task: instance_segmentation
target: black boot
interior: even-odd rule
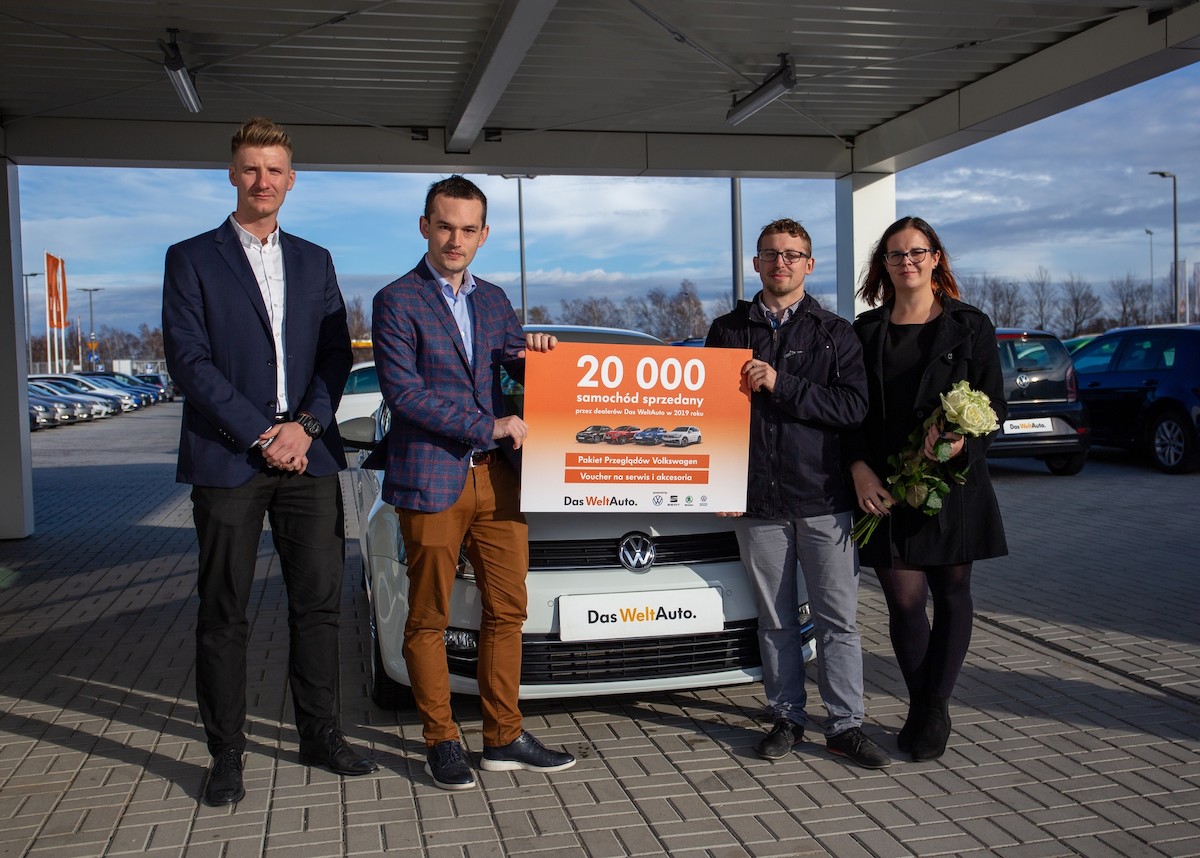
[[[907,718],[897,737],[897,748],[902,752],[908,753],[912,751],[915,738],[921,727],[924,709],[925,696],[922,692],[911,693]]]
[[[911,754],[914,761],[925,761],[939,758],[944,753],[951,729],[951,725],[947,699],[930,694],[924,697],[924,710],[919,723],[919,728],[914,736]]]

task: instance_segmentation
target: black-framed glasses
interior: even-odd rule
[[[762,261],[768,264],[772,264],[781,258],[789,266],[794,265],[803,260],[811,258],[811,255],[803,252],[791,250],[780,251],[774,250],[757,250],[757,257]]]
[[[906,252],[898,251],[887,252],[882,256],[886,264],[893,267],[898,267],[903,265],[905,258],[910,259],[915,265],[921,263],[932,250],[928,248],[913,248]]]

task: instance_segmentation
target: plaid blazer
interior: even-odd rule
[[[500,378],[500,364],[516,361],[525,343],[520,323],[505,293],[495,285],[475,277],[476,288],[468,298],[473,330],[473,363],[468,361],[461,335],[433,274],[423,258],[415,269],[382,289],[373,300],[372,330],[374,355],[383,397],[391,412],[391,429],[369,464],[385,463],[382,498],[397,507],[426,512],[445,511],[459,498],[465,484],[472,450],[494,447],[492,434],[495,418],[505,414]],[[501,448],[520,468],[509,439]],[[512,368],[520,375],[520,362]]]

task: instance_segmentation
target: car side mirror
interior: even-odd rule
[[[373,451],[377,445],[375,434],[376,423],[375,418],[368,416],[354,418],[338,424],[338,429],[343,441],[343,446],[350,449]]]

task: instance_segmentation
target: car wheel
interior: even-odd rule
[[[1151,454],[1157,467],[1165,473],[1180,474],[1192,471],[1196,466],[1197,441],[1196,433],[1187,417],[1179,412],[1169,411],[1158,415],[1153,423],[1148,436]]]
[[[1083,468],[1087,459],[1087,452],[1048,456],[1042,458],[1050,472],[1055,475],[1062,476],[1072,476],[1078,474]]]
[[[371,648],[369,683],[369,694],[372,700],[379,708],[387,710],[410,710],[415,708],[415,701],[411,688],[395,681],[387,675],[383,662],[373,604],[369,603],[370,619],[369,627]]]

